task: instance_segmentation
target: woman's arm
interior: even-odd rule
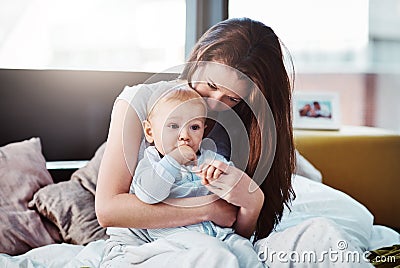
[[[136,113],[126,101],[118,101],[114,107],[107,143],[99,172],[95,198],[96,212],[99,223],[103,226],[142,228],[162,228],[182,226],[201,222],[206,220],[210,220],[221,226],[231,226],[236,218],[236,208],[226,203],[218,201],[207,205],[197,206],[187,206],[188,203],[207,204],[210,197],[209,196],[186,199],[175,200],[175,205],[170,205],[162,203],[153,205],[146,204],[142,202],[133,194],[128,194],[132,178],[133,173],[135,169],[142,136],[142,128],[141,123]]]
[[[203,172],[202,177],[208,179],[206,180],[210,183],[205,185],[208,189],[228,202],[238,207],[239,207],[237,218],[234,228],[235,228],[235,232],[249,239],[254,232],[256,225],[264,200],[264,194],[255,182],[244,172],[235,167],[227,165],[226,163],[216,160],[208,165],[214,166],[218,170],[222,171],[218,178],[213,178]],[[203,169],[204,172],[209,169]]]
[[[264,195],[262,191],[258,187],[258,190],[252,193],[249,193],[247,197],[249,198],[247,203],[240,207],[237,215],[237,219],[234,228],[236,232],[244,237],[250,238],[253,233],[254,233],[259,215],[264,201]]]

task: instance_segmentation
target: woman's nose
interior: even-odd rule
[[[209,99],[212,99],[217,101],[221,101],[224,95],[225,94],[220,91],[220,90],[216,90],[214,91],[209,93]]]
[[[207,99],[207,103],[210,109],[213,110],[214,110],[219,107],[219,106],[221,102],[223,97],[223,93],[217,90],[217,91],[210,93]]]

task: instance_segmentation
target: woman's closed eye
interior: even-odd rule
[[[230,100],[228,101],[235,103],[235,104],[240,102],[242,100],[239,98],[226,95],[224,96],[228,99]],[[219,90],[218,86],[215,84],[211,82],[207,82],[207,85],[213,90]]]
[[[207,84],[211,89],[216,90],[219,88],[213,83],[209,82]]]

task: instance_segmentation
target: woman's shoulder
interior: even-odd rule
[[[131,107],[135,110],[138,115],[140,120],[143,121],[147,113],[148,103],[153,95],[159,92],[164,92],[169,89],[175,86],[179,85],[179,83],[183,83],[182,80],[172,80],[170,81],[162,81],[150,84],[141,84],[133,86],[126,86],[117,98],[116,101],[120,100],[124,100],[129,103]]]
[[[172,87],[176,84],[176,80],[171,80],[173,81],[160,81],[155,83],[149,84],[140,84],[132,86],[125,86],[121,93],[120,94],[117,98],[118,99],[123,99],[129,102],[130,102],[136,97],[142,97],[151,96],[154,92]]]

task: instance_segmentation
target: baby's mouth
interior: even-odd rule
[[[184,142],[180,142],[179,141],[178,146],[187,145],[191,147],[189,144],[189,142],[183,141]]]
[[[192,144],[188,142],[179,142],[178,145],[178,147],[181,146],[185,145],[188,146],[194,150],[195,150],[195,146]]]

